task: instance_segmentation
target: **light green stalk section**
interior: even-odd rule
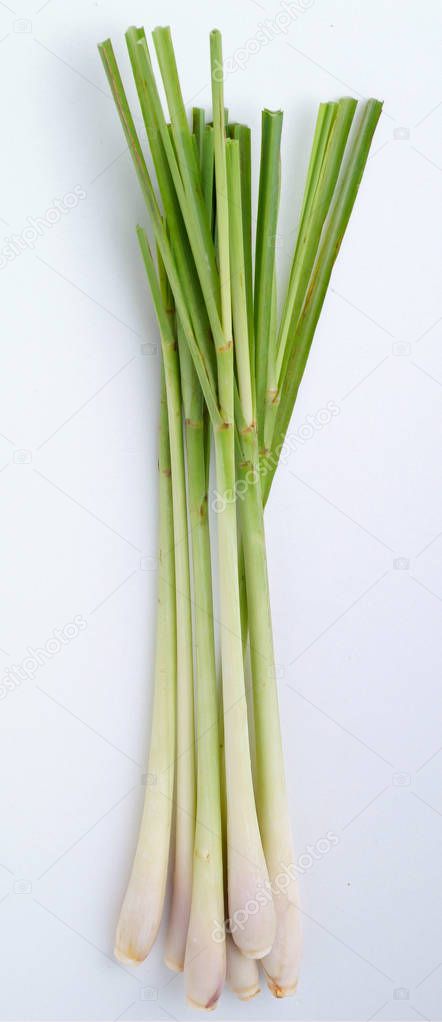
[[[276,938],[278,976],[274,975],[273,968],[268,969],[269,985],[278,997],[294,992],[298,978],[301,938],[296,882],[291,879],[282,892],[278,891],[278,879],[284,866],[293,869],[294,863],[290,816],[287,797],[275,664],[261,487],[260,481],[258,444],[256,434],[250,431],[241,435],[240,442],[241,454],[238,465],[238,485],[242,484],[239,500],[239,510],[246,576],[247,604],[253,686],[253,711],[255,738],[255,793],[262,841],[273,892],[277,919]],[[266,969],[267,957],[262,961]]]
[[[218,489],[222,503],[218,515],[219,580],[222,639],[221,643],[222,665],[227,817],[228,873],[229,917],[234,919],[238,910],[243,912],[248,899],[255,899],[260,886],[266,887],[268,879],[257,822],[249,748],[249,739],[242,644],[238,573],[238,550],[236,508],[234,496],[235,470],[234,456],[228,430],[220,430],[215,435],[215,447]],[[243,930],[237,930],[234,935],[235,942],[248,957],[261,957],[273,943],[275,922],[272,903],[268,903],[258,914],[248,919]]]
[[[227,174],[221,38],[219,31],[213,31],[210,36],[213,107],[217,228],[223,326],[226,340],[222,362],[218,360],[218,376],[220,401],[225,427],[214,432],[217,484],[221,504],[218,517],[219,584],[222,633],[221,637],[227,816],[228,877],[229,915],[233,919],[238,911],[243,912],[249,898],[254,898],[261,884],[265,885],[268,879],[256,814],[250,757],[242,639],[238,561],[238,546],[235,493],[235,440],[233,422],[234,388],[231,331],[231,284],[230,267],[229,200]],[[258,915],[249,917],[243,929],[235,931],[235,941],[248,956],[261,958],[274,939],[274,909],[271,901]]]
[[[250,367],[250,352],[248,332],[248,318],[246,284],[246,275],[244,255],[240,157],[239,141],[229,139],[226,144],[227,154],[227,169],[229,204],[230,249],[231,269],[231,292],[235,343],[236,373],[243,416],[248,426],[254,422],[254,405]]]
[[[202,162],[203,195],[206,207],[208,211],[211,232],[213,225],[213,211],[214,179],[214,150],[213,125],[206,125],[204,131],[204,138]]]
[[[162,373],[159,442],[159,550],[155,669],[153,691],[153,704],[145,799],[137,846],[129,882],[123,903],[116,933],[115,954],[120,961],[133,965],[143,961],[147,956],[156,938],[162,917],[169,857],[174,781],[176,671],[176,622],[174,544],[171,472],[167,402],[164,377]]]
[[[198,107],[192,107],[192,126],[197,148],[197,157],[199,165],[202,166],[204,147],[205,115],[205,109]]]
[[[211,551],[208,511],[208,486],[210,447],[208,440],[209,424],[205,415],[204,400],[186,341],[178,325],[178,337],[186,438],[188,497],[191,532],[191,550],[194,614],[194,645],[196,657],[197,757],[197,811],[193,867],[192,901],[185,962],[187,1000],[194,1006],[207,1009],[215,1007],[223,987],[226,968],[226,951],[223,936],[224,897],[217,686],[212,593]],[[210,213],[212,208],[210,182],[213,178],[213,146],[210,134],[206,134],[202,112],[198,112],[198,117],[194,116],[204,191]]]
[[[241,416],[237,416],[238,433],[237,488],[241,543],[239,554],[240,562],[244,559],[247,600],[244,604],[243,633],[248,614],[253,688],[254,749],[255,753],[255,793],[261,836],[272,889],[276,891],[275,882],[283,864],[292,866],[293,856],[286,790],[276,682],[261,489],[260,481],[258,432],[252,418],[247,418],[244,404],[241,399]],[[277,919],[276,940],[282,947],[285,958],[289,959],[294,983],[297,977],[299,953],[299,916],[293,889],[281,902],[274,898]],[[232,141],[228,162],[231,217],[236,225],[241,224],[240,165],[237,149]],[[238,249],[238,233],[231,229],[232,263],[232,295],[236,297],[242,312],[241,322],[247,324],[247,307],[245,289],[235,288],[234,273],[244,280],[244,267],[234,263]],[[275,295],[275,262],[269,267],[271,288],[269,292],[270,304]],[[241,351],[249,354],[248,338],[240,331]],[[241,369],[251,385],[250,365],[246,359]],[[275,308],[269,307],[267,320],[270,331]],[[237,352],[237,373],[241,398],[240,360]],[[266,344],[262,337],[261,341],[263,350]],[[240,418],[244,424],[239,426]]]
[[[174,528],[177,622],[177,661],[176,832],[174,879],[171,913],[166,945],[166,963],[178,971],[183,969],[191,900],[193,852],[195,825],[195,772],[192,633],[189,553],[180,381],[177,345],[168,309],[164,300],[167,295],[166,287],[162,293],[145,232],[140,226],[137,231],[141,251],[159,324],[162,346],[169,420]]]
[[[227,180],[224,94],[222,68],[223,63],[221,33],[214,29],[210,34],[210,43],[214,149],[216,194],[216,218],[218,257],[221,304],[221,320],[224,340],[221,348],[217,347],[218,369],[218,382],[220,410],[226,424],[232,425],[234,412],[233,399],[233,358],[232,311],[230,273],[229,222],[229,204]]]
[[[244,558],[247,600],[244,604],[243,635],[247,614],[250,637],[251,662],[253,681],[253,705],[255,764],[255,792],[260,829],[270,881],[273,885],[283,863],[291,866],[293,858],[286,790],[276,682],[260,476],[258,433],[252,417],[248,416],[241,396],[245,391],[241,372],[251,387],[251,376],[247,332],[247,306],[244,282],[244,266],[238,258],[238,251],[242,253],[239,234],[242,221],[239,154],[237,143],[231,141],[228,154],[229,188],[231,223],[232,288],[234,315],[236,309],[242,329],[235,333],[236,346],[240,341],[240,350],[237,354],[237,367],[243,427],[238,429],[237,490],[241,540],[240,561]],[[284,944],[284,954],[291,959],[292,971],[296,980],[299,950],[299,925],[297,908],[293,898],[285,897],[283,907],[275,896],[277,919],[276,940]],[[274,261],[269,262],[270,281],[269,302],[274,297],[275,279]],[[267,322],[270,330],[275,309],[269,308]],[[264,154],[262,169],[268,165],[268,156]],[[261,346],[265,349],[265,339],[261,336]],[[284,913],[286,921],[280,922]]]
[[[382,103],[371,98],[365,103],[355,136],[351,142],[343,170],[334,194],[331,210],[321,238],[316,261],[300,316],[290,340],[290,356],[284,369],[281,387],[281,398],[276,419],[271,452],[261,467],[263,500],[265,505],[267,500],[293,410],[294,405],[332,272],[352,211],[367,160],[374,132],[382,110]]]
[[[229,124],[229,134],[231,138],[239,142],[240,150],[241,188],[241,205],[243,224],[243,237],[245,276],[245,281],[247,304],[248,330],[250,351],[250,362],[253,394],[255,390],[255,383],[254,326],[253,291],[252,240],[252,186],[251,163],[251,131],[248,126],[238,123]]]
[[[222,929],[224,905],[218,740],[218,706],[213,621],[212,588],[207,492],[206,447],[202,395],[184,338],[180,344],[181,374],[190,380],[190,388],[183,383],[183,392],[193,390],[193,397],[185,403],[185,423],[189,508],[191,527],[194,611],[194,642],[196,657],[197,699],[197,813],[193,867],[192,903],[185,962],[187,998],[192,1004],[199,1007],[214,1007],[220,995],[225,975],[225,941],[213,941],[213,933]]]
[[[264,110],[262,114],[262,129],[258,213],[255,258],[255,366],[256,388],[256,409],[259,441],[261,446],[264,441],[264,431],[266,396],[268,381],[273,379],[273,362],[275,355],[275,338],[271,332],[274,319],[272,312],[275,283],[275,254],[280,188],[280,147],[283,115],[281,111],[275,112]]]

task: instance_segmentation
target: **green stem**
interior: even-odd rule
[[[271,363],[275,355],[275,338],[271,336],[272,316],[272,294],[274,286],[275,268],[275,252],[280,190],[280,147],[283,115],[281,111],[273,112],[265,109],[262,114],[262,133],[255,267],[255,364],[256,390],[256,412],[260,442],[263,444],[267,382],[268,374],[272,375]]]
[[[187,1000],[194,1006],[207,1009],[216,1007],[224,982],[226,967],[226,950],[223,935],[224,923],[224,889],[218,716],[218,691],[216,669],[212,589],[211,548],[208,512],[208,489],[210,450],[209,439],[210,427],[205,412],[204,399],[185,338],[178,322],[178,338],[185,426],[188,491],[194,607],[194,642],[196,665],[197,775],[197,811],[193,867],[192,900],[185,963]],[[199,141],[199,158],[202,168],[203,190],[210,220],[212,207],[212,193],[209,183],[213,176],[213,136],[205,130],[203,117],[194,115]]]
[[[254,325],[253,292],[252,239],[252,185],[251,162],[251,131],[248,126],[237,123],[229,124],[229,136],[239,142],[240,152],[241,205],[243,221],[243,242],[244,250],[245,282],[247,301],[248,329],[250,352],[250,363],[253,394],[255,389],[254,381],[255,377],[254,370],[255,361],[254,350]]]
[[[322,168],[332,127],[337,113],[338,106],[337,102],[327,102],[319,105],[314,135],[305,184],[303,198],[301,207],[296,245],[292,266],[292,272],[296,266],[298,251],[304,225],[310,214]]]
[[[226,144],[227,150],[227,170],[229,202],[230,251],[232,310],[235,341],[236,373],[238,382],[240,401],[245,422],[249,425],[254,421],[254,406],[250,368],[250,353],[248,331],[248,319],[244,254],[240,158],[239,142],[229,139]]]
[[[221,305],[221,320],[224,340],[220,348],[217,344],[218,374],[218,385],[220,409],[225,422],[230,425],[233,421],[233,352],[229,228],[229,208],[226,157],[225,115],[222,67],[223,61],[221,35],[217,29],[210,32],[211,75],[212,89],[216,206],[216,217]]]

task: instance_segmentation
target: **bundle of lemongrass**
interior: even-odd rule
[[[280,183],[281,112],[263,111],[254,273],[252,256],[251,167],[250,129],[229,120],[224,104],[220,32],[210,33],[213,120],[207,123],[204,110],[194,108],[190,127],[182,96],[169,28],[155,28],[153,39],[171,121],[164,114],[143,29],[130,28],[126,39],[158,188],[154,190],[110,40],[99,48],[147,207],[158,256],[155,262],[143,227],[136,228],[161,336],[163,361],[159,453],[159,566],[155,680],[148,772],[156,781],[147,787],[137,849],[117,929],[115,955],[126,963],[137,964],[148,956],[161,922],[169,859],[172,811],[175,806],[175,841],[172,902],[166,942],[166,962],[170,968],[185,971],[187,997],[195,1007],[214,1008],[226,979],[240,997],[249,998],[259,991],[257,960],[261,959],[269,988],[278,997],[292,993],[297,985],[300,950],[300,921],[278,709],[263,514],[334,263],[352,210],[381,108],[379,101],[365,101],[350,135],[358,102],[349,98],[319,106],[287,292],[278,322],[275,259]],[[208,483],[211,442],[216,462],[216,510],[222,693],[218,692],[213,618]],[[250,641],[253,703],[247,706],[243,660]]]

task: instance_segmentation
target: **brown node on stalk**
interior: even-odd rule
[[[185,418],[185,426],[194,429],[202,429],[203,425],[203,424],[202,420],[193,420],[189,418]]]

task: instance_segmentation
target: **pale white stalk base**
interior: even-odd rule
[[[248,1001],[260,993],[259,978],[259,969],[257,961],[253,959],[246,958],[236,946],[230,934],[226,937],[227,972],[226,977],[229,988],[241,1000]]]
[[[177,830],[176,841],[175,861],[171,910],[167,930],[164,961],[168,968],[177,972],[183,972],[184,966],[186,945],[191,906],[194,834],[194,815],[177,808],[176,826]]]
[[[122,908],[117,929],[114,953],[118,961],[133,966],[138,965],[146,959],[155,941],[161,920],[164,898],[169,848],[169,843],[158,842],[158,834],[171,826],[166,820],[152,824],[152,814],[149,807],[147,815],[148,827],[142,826],[139,845],[130,880]],[[148,834],[153,835],[157,827],[159,831],[155,840],[149,839]]]
[[[189,928],[185,961],[185,981],[186,997],[189,1004],[201,1010],[214,1010],[222,993],[226,972],[226,953],[225,940],[221,935],[221,923],[213,910],[215,906],[219,907],[219,894],[214,890],[212,898],[208,897],[205,902],[198,905],[193,904]]]
[[[260,829],[276,912],[276,937],[263,962],[269,985],[275,996],[281,997],[294,992],[298,977],[301,940],[298,900],[286,787],[278,703],[262,503],[261,487],[252,483],[245,487],[244,499],[240,503],[249,618],[251,658],[253,679],[256,761],[255,789]],[[247,482],[247,469],[254,468],[255,478],[259,478],[256,436],[251,433],[243,436],[242,442],[246,456],[240,466],[239,476]]]
[[[260,848],[252,845],[253,831],[249,833],[250,840],[243,845],[244,850],[240,853],[228,843],[228,891],[229,919],[233,940],[244,956],[253,959],[262,959],[270,952],[275,938],[276,924],[275,910],[265,860]],[[236,827],[231,827],[231,833],[239,836],[240,826],[239,820]],[[232,776],[227,781],[227,789],[236,783]],[[247,831],[245,819],[243,829]]]
[[[173,638],[163,626],[167,618],[167,602],[171,596],[163,588],[168,585],[160,578],[159,606],[160,630],[157,640],[156,677],[150,750],[144,807],[137,846],[129,882],[118,921],[114,953],[116,958],[125,964],[136,965],[145,960],[156,938],[162,916],[168,868],[174,779],[174,700],[175,696],[174,655],[168,647]]]
[[[163,707],[163,724],[171,723],[171,732],[168,742],[166,733],[154,734],[159,728],[159,721],[154,721],[149,769],[144,808],[136,852],[129,882],[118,922],[114,952],[117,959],[125,964],[136,965],[145,960],[156,938],[162,917],[169,857],[174,766],[173,761],[173,721],[170,717],[170,706]],[[161,748],[159,761],[156,757],[156,744],[158,740]],[[170,679],[169,684],[172,688],[172,699],[174,682]],[[165,756],[170,758],[165,768]],[[156,712],[158,717],[159,706],[157,702]]]
[[[157,935],[162,916],[168,869],[175,766],[176,619],[173,592],[175,582],[173,548],[173,524],[165,401],[163,392],[160,437],[160,528],[157,624],[154,693],[152,715],[150,750],[143,812],[134,860],[117,927],[115,946],[115,957],[125,964],[136,965],[143,961],[149,953]]]
[[[293,995],[297,989],[302,945],[301,916],[299,905],[298,885],[296,878],[291,878],[289,870],[291,865],[293,870],[293,856],[287,858],[287,869],[283,869],[280,862],[274,870],[270,869],[270,874],[273,891],[277,922],[275,941],[270,952],[262,962],[268,986],[274,996],[280,998]]]

